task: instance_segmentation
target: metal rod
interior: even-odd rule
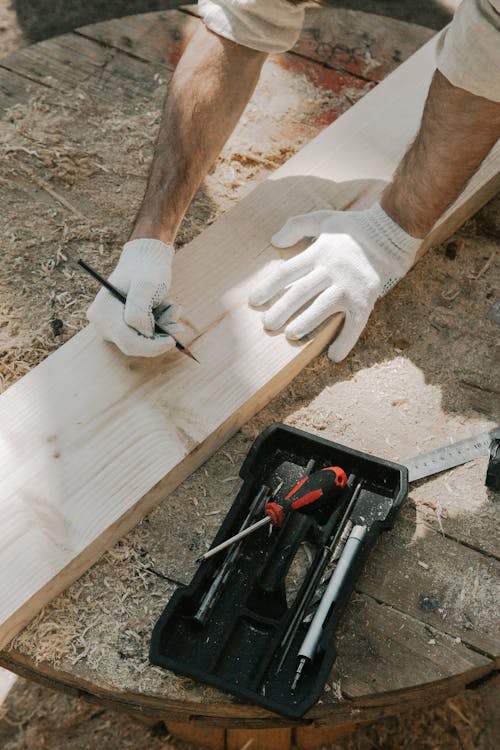
[[[223,587],[227,580],[234,564],[241,551],[242,545],[242,539],[228,553],[221,567],[204,597],[194,617],[200,624],[204,624],[211,612]],[[246,517],[241,525],[240,530],[244,530],[250,522],[260,511],[262,506],[265,502],[271,489],[266,485],[262,485],[253,502]]]
[[[277,668],[277,673],[281,670],[303,618],[304,614],[307,610],[316,590],[322,575],[331,558],[332,551],[335,550],[343,533],[348,520],[362,488],[362,481],[359,481],[349,501],[338,528],[331,542],[323,548],[321,557],[312,575],[301,602],[298,607],[286,631],[281,644],[283,652]]]
[[[229,539],[212,548],[202,555],[197,558],[195,562],[199,563],[208,559],[219,552],[234,544],[261,527],[262,527],[271,523],[271,517],[266,516],[257,522],[249,527],[238,533]]]
[[[330,560],[326,567],[315,594],[311,601],[307,615],[303,620],[304,623],[310,622],[314,615],[315,608],[321,599],[326,588],[326,586],[333,572],[333,567],[339,559],[354,525],[352,521],[348,520],[345,525],[339,541],[334,550]]]
[[[237,542],[242,538],[257,530],[267,524],[271,523],[271,519],[269,516],[265,516],[264,518],[241,531],[215,547],[210,549],[195,560],[196,563],[200,563],[229,546]],[[275,497],[282,487],[284,481],[280,481],[271,494],[271,498]]]
[[[318,645],[322,635],[325,623],[333,605],[337,599],[346,579],[350,573],[352,564],[360,549],[367,531],[367,526],[355,525],[352,529],[329,583],[298,652],[299,664],[291,689],[295,689],[305,664],[308,661],[312,661],[316,653]]]

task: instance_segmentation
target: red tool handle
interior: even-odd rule
[[[347,483],[347,476],[342,468],[331,466],[318,471],[309,476],[303,477],[288,493],[284,498],[267,503],[265,507],[265,515],[269,517],[272,525],[280,527],[283,523],[286,515],[291,510],[297,510],[304,513],[313,511],[320,501],[331,501],[337,498]]]

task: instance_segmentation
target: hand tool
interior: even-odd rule
[[[263,599],[272,596],[279,607],[275,589],[281,588],[282,582],[286,577],[287,573],[295,552],[299,548],[302,532],[310,523],[311,516],[301,513],[292,513],[287,515],[286,521],[280,526],[269,526],[269,538],[266,544],[266,558],[258,574],[259,586],[256,596],[261,598],[264,605]],[[281,479],[283,474],[284,482],[289,486],[294,486],[305,477],[309,476],[315,467],[315,461],[310,459],[305,468],[294,467],[300,471],[290,474],[291,465],[285,461],[275,473]]]
[[[334,555],[342,537],[350,515],[362,488],[363,482],[359,481],[356,486],[344,512],[333,539],[324,546],[317,564],[310,577],[309,582],[303,596],[300,604],[296,610],[292,619],[287,628],[280,645],[282,652],[280,660],[276,672],[280,671],[292,645],[295,635],[301,624],[304,614],[307,610],[316,591],[319,582],[327,566],[330,562],[332,557],[332,551]],[[327,540],[332,530],[326,527],[324,534]],[[351,483],[351,476],[347,482]]]
[[[110,292],[114,297],[124,304],[126,303],[126,296],[124,295],[106,279],[105,279],[84,261],[80,258],[77,263],[88,273]],[[176,348],[188,356],[195,361],[199,363],[199,361],[192,353],[189,349],[178,340],[169,332],[163,328],[155,321],[155,325],[154,329],[155,333],[159,333],[169,335],[174,340]]]
[[[306,513],[315,509],[319,503],[335,499],[347,482],[347,476],[341,467],[326,467],[309,476],[303,477],[287,494],[283,499],[268,502],[265,507],[265,516],[257,522],[198,557],[196,562],[200,563],[248,535],[269,524],[280,527],[283,523],[287,514],[292,510]]]
[[[209,616],[230,574],[232,568],[242,548],[242,539],[240,542],[234,545],[229,551],[207,592],[203,598],[194,618],[199,624],[204,624]],[[269,486],[264,484],[261,487],[250,507],[249,511],[241,526],[240,531],[244,530],[250,522],[263,508],[265,502],[271,491]]]
[[[304,714],[320,696],[337,654],[334,637],[364,565],[381,534],[391,529],[408,492],[408,474],[412,482],[482,455],[487,456],[492,436],[500,438],[498,429],[399,463],[395,463],[284,425],[272,425],[255,439],[239,471],[243,483],[221,527],[215,544],[239,532],[257,490],[264,483],[274,489],[279,479],[284,481],[275,502],[285,502],[285,497],[303,476],[306,461],[313,455],[317,463],[311,473],[324,466],[342,466],[350,477],[337,503],[311,503],[311,515],[287,514],[282,527],[268,526],[244,543],[228,576],[222,571],[223,589],[202,625],[194,618],[222,567],[234,548],[198,567],[189,585],[178,589],[168,602],[154,629],[150,654],[153,663],[227,691],[274,712],[296,719]],[[492,446],[488,482],[492,487],[500,464],[497,446]],[[307,544],[312,555],[304,571],[302,556],[296,554],[301,544]],[[248,527],[264,515],[265,505],[248,522]],[[423,472],[418,474],[414,469],[416,463],[425,463]],[[321,603],[326,615],[319,621]]]
[[[327,588],[323,596],[298,653],[299,662],[291,689],[295,690],[306,662],[312,661],[316,653],[317,647],[322,634],[324,625],[332,606],[335,602],[343,584],[350,571],[353,562],[361,546],[367,531],[367,526],[356,524],[351,530]]]
[[[339,542],[330,559],[330,563],[336,563],[325,591],[317,590],[311,601],[311,607],[317,606],[316,612],[310,612],[302,621],[311,623],[298,653],[299,663],[291,689],[295,690],[306,663],[313,660],[325,621],[345,580],[353,561],[367,531],[367,527],[348,520],[341,535]],[[486,483],[491,482],[491,467],[495,462],[498,450],[500,428],[498,427],[477,436],[415,456],[402,462],[408,469],[410,482],[420,479],[470,461],[491,452]],[[319,587],[326,582],[321,579]]]
[[[261,521],[241,529],[238,533],[216,546],[210,549],[205,553],[196,558],[195,562],[200,563],[216,554],[217,553],[238,542],[258,528],[267,524],[267,518],[265,517]],[[280,490],[283,484],[281,480],[272,493],[271,498],[275,496]]]
[[[307,623],[313,619],[316,608],[322,597],[333,572],[333,568],[336,564],[340,557],[352,529],[354,525],[353,521],[349,519],[345,524],[338,542],[325,569],[325,572],[320,581],[317,589],[312,599],[307,613],[302,622]]]

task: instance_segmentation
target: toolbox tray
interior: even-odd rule
[[[364,563],[380,532],[391,527],[408,489],[408,473],[405,467],[281,424],[273,424],[257,437],[241,467],[240,473],[243,483],[214,540],[212,547],[238,532],[252,502],[262,484],[275,485],[280,478],[288,488],[301,478],[309,461],[315,460],[314,470],[334,465],[341,466],[350,478],[350,493],[353,488],[353,475],[363,480],[363,488],[353,510],[369,528],[352,570],[327,618],[314,661],[307,665],[295,690],[291,688],[298,662],[297,653],[309,626],[302,622],[281,669],[276,671],[282,655],[280,643],[307,584],[308,576],[324,542],[321,533],[326,520],[338,525],[346,503],[312,515],[291,512],[280,529],[265,527],[246,537],[224,588],[206,622],[202,625],[193,618],[227,551],[216,554],[202,563],[189,584],[176,590],[154,627],[150,649],[150,661],[154,664],[207,683],[284,716],[299,718],[318,700],[336,657],[333,636]],[[287,575],[302,542],[308,542],[313,551],[313,558],[295,592],[286,591]]]

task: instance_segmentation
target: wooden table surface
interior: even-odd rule
[[[491,401],[468,401],[463,412],[443,409],[438,389],[446,385],[438,351],[452,345],[442,314],[433,331],[432,355],[421,354],[429,368],[427,383],[414,363],[401,354],[408,342],[400,342],[394,362],[359,358],[333,375],[323,360],[312,367],[174,493],[159,508],[41,614],[0,655],[0,665],[41,683],[86,695],[104,705],[167,721],[170,728],[180,722],[202,727],[198,741],[219,746],[225,728],[234,728],[225,740],[228,747],[242,745],[244,728],[280,728],[273,741],[276,746],[291,741],[291,722],[208,687],[149,666],[147,656],[152,625],[177,585],[191,580],[196,554],[210,542],[238,487],[238,468],[254,437],[271,420],[287,421],[325,436],[395,460],[456,437],[487,429],[494,417]],[[499,579],[492,496],[483,486],[485,461],[478,461],[413,490],[393,532],[383,538],[371,558],[342,623],[337,642],[339,656],[321,701],[294,728],[294,741],[304,747],[319,742],[310,738],[311,727],[334,727],[390,715],[409,707],[429,705],[492,673],[499,653],[493,591]],[[271,56],[250,105],[207,183],[212,189],[211,211],[199,218],[196,231],[228,206],[232,200],[305,143],[433,35],[428,29],[369,14],[325,9],[309,13],[301,38],[291,53]],[[164,88],[189,37],[200,23],[191,8],[112,20],[23,49],[0,63],[0,108],[10,123],[12,115],[41,95],[49,110],[66,102],[68,139],[82,110],[71,110],[77,98],[89,100],[89,124],[111,101],[130,122],[147,108],[157,117]],[[80,197],[78,180],[69,186],[53,178],[50,167],[19,148],[19,180],[30,170],[32,201],[45,201],[70,219],[93,208]],[[100,167],[120,202],[120,180],[109,161]],[[4,200],[12,199],[9,180],[0,184]],[[458,273],[455,280],[460,292],[463,277]],[[146,164],[137,191],[145,183]]]

